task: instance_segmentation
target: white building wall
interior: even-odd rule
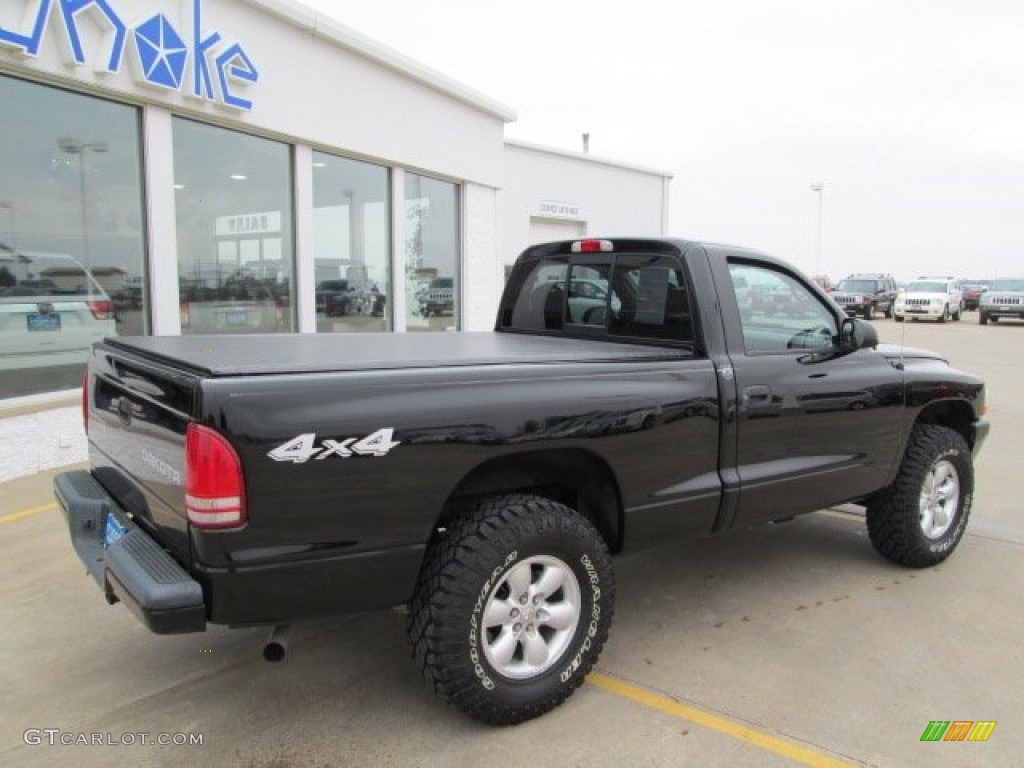
[[[621,164],[587,154],[568,152],[516,142],[506,142],[504,184],[499,197],[499,265],[511,264],[522,250],[537,241],[531,237],[531,218],[539,221],[574,223],[588,236],[662,236],[667,234],[668,185],[671,175],[666,172]]]
[[[484,331],[493,330],[502,282],[496,247],[497,191],[492,188],[471,184],[464,186],[464,228],[462,288],[463,331]]]

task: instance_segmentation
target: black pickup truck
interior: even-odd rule
[[[54,484],[75,548],[111,603],[121,601],[156,633],[203,631],[207,624],[275,627],[267,658],[281,657],[287,625],[310,615],[406,605],[413,657],[435,690],[472,717],[494,724],[517,723],[552,709],[572,693],[595,663],[610,628],[615,590],[610,553],[687,534],[720,532],[850,502],[864,505],[871,543],[885,558],[912,567],[930,566],[948,557],[963,535],[973,495],[973,456],[987,435],[983,382],[925,351],[881,346],[871,324],[850,317],[811,281],[784,263],[750,250],[671,239],[608,239],[554,243],[529,248],[518,260],[501,301],[494,333],[356,334],[111,338],[93,347],[83,393],[92,470],[60,474]],[[770,314],[754,307],[756,290],[786,296]]]

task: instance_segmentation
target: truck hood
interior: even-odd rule
[[[944,357],[936,352],[919,348],[909,347],[892,344],[879,344],[877,349],[890,360],[929,360],[940,361],[948,364],[948,360]]]

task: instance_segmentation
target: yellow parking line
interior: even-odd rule
[[[40,513],[56,509],[56,503],[51,503],[42,505],[6,515],[0,517],[0,524],[13,522],[33,516]]]
[[[676,701],[664,695],[653,692],[598,672],[591,672],[586,681],[601,689],[675,717],[746,742],[760,748],[815,768],[849,768],[856,764],[821,753],[810,748],[794,743],[749,726]]]

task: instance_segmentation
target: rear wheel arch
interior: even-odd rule
[[[512,493],[527,493],[552,500],[574,510],[591,522],[601,535],[610,551],[614,553],[622,549],[624,529],[620,490],[612,469],[602,458],[588,451],[577,449],[537,451],[500,457],[483,462],[465,475],[450,495],[437,521],[435,530],[445,529],[459,516],[472,512],[481,500]]]

